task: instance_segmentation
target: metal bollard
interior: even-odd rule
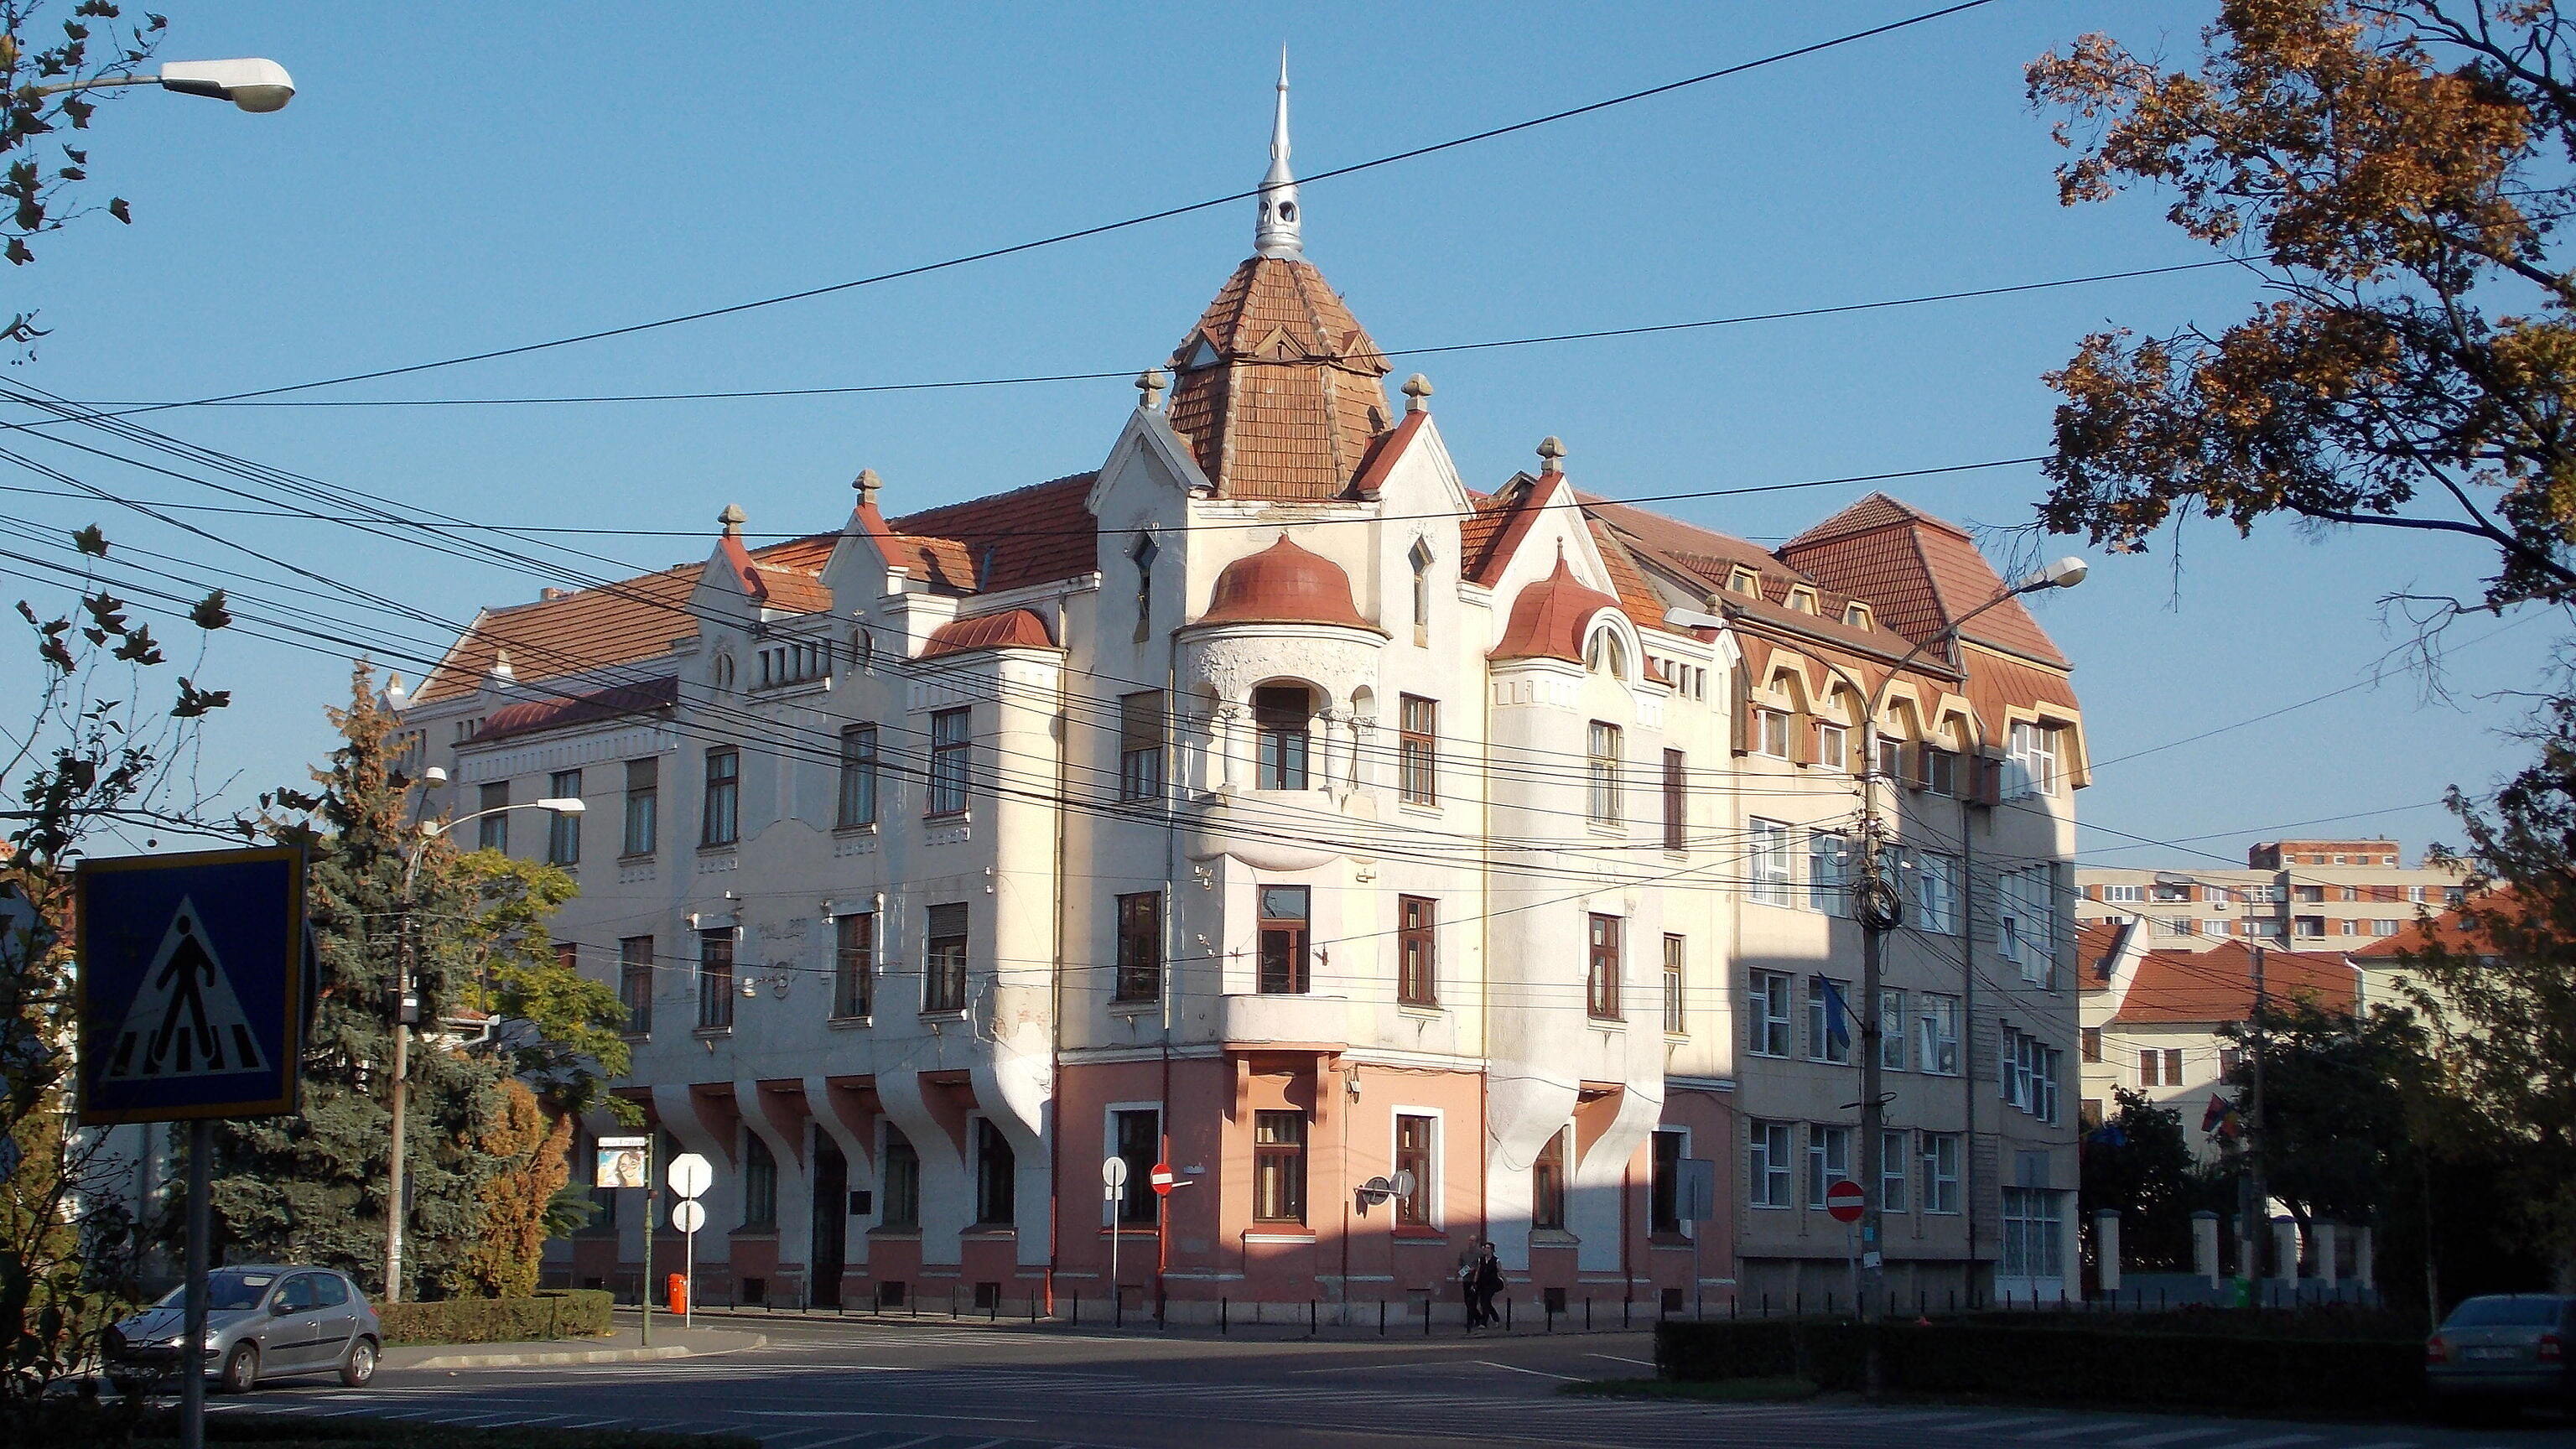
[[[1423,1333],[1425,1337],[1431,1336],[1433,1312],[1435,1300],[1434,1295],[1427,1292],[1424,1300],[1423,1319]]]
[[[1505,1298],[1506,1320],[1506,1331],[1510,1331],[1513,1325],[1513,1302],[1507,1294]]]
[[[1385,1300],[1381,1299],[1379,1305],[1379,1332],[1382,1337],[1386,1335],[1387,1315],[1387,1305]]]
[[[1230,1332],[1230,1298],[1221,1295],[1220,1302],[1220,1334],[1226,1334]]]
[[[1310,1320],[1309,1329],[1310,1337],[1317,1336],[1319,1332],[1319,1317],[1317,1300],[1310,1298],[1309,1303],[1309,1316]]]
[[[1588,1294],[1584,1301],[1585,1313],[1585,1326],[1587,1333],[1593,1329],[1592,1313],[1592,1299]]]

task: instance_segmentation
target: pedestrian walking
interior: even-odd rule
[[[1481,1244],[1481,1255],[1474,1269],[1473,1288],[1476,1322],[1490,1326],[1497,1318],[1493,1301],[1505,1285],[1494,1243],[1488,1241]]]
[[[1475,1249],[1471,1248],[1459,1253],[1455,1275],[1460,1291],[1466,1329],[1471,1332],[1483,1323],[1477,1296],[1477,1281],[1480,1259]]]

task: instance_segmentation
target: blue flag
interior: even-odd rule
[[[1848,1008],[1839,988],[1832,979],[1818,976],[1825,996],[1828,1036],[1833,1046],[1846,1048],[1850,1045],[1851,1035],[1848,1019]]]

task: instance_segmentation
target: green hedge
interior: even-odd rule
[[[1843,1321],[1779,1319],[1717,1323],[1667,1322],[1658,1326],[1656,1357],[1660,1374],[1675,1380],[1800,1377],[1833,1391],[1860,1389],[1867,1332],[1881,1336],[1883,1386],[1892,1391],[2267,1413],[2408,1414],[2423,1408],[2422,1344],[2416,1339],[2333,1340],[2246,1333],[2150,1331],[2063,1320],[1896,1322],[1865,1326]]]
[[[450,1300],[375,1304],[388,1346],[524,1341],[602,1335],[610,1332],[611,1293],[603,1290],[550,1290],[530,1298]]]

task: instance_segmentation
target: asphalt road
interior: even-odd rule
[[[2000,1444],[2052,1449],[2576,1449],[2576,1423],[2562,1420],[2463,1431],[2421,1425],[2288,1422],[2034,1408],[1827,1403],[1725,1405],[1567,1397],[1556,1392],[1568,1380],[1651,1375],[1646,1333],[1310,1342],[1267,1333],[1217,1337],[896,1321],[726,1320],[770,1335],[768,1348],[692,1359],[523,1369],[386,1371],[362,1391],[326,1379],[272,1384],[245,1396],[214,1399],[215,1411],[376,1416],[465,1425],[533,1424],[748,1433],[772,1449],[1399,1449],[1488,1444],[1678,1449],[1733,1445],[1759,1449],[1991,1449]]]

